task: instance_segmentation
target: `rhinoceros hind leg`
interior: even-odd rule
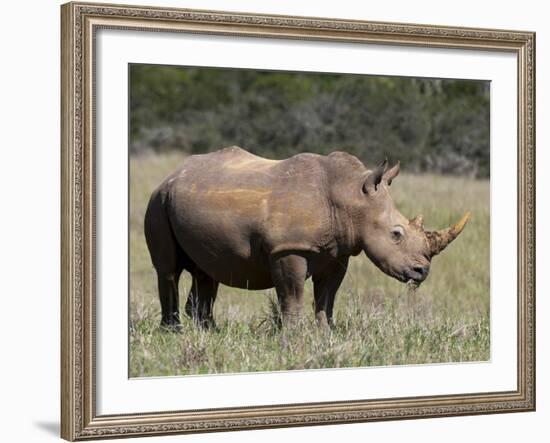
[[[319,276],[313,275],[314,289],[314,300],[315,316],[318,324],[322,327],[333,327],[333,307],[336,294],[342,282],[347,270],[348,258],[344,259],[335,261],[328,269],[323,269],[323,271]]]
[[[213,316],[213,308],[217,293],[219,283],[198,268],[191,270],[192,276],[192,286],[188,296],[185,308],[186,314],[192,318],[199,327],[208,328],[216,327]]]
[[[146,213],[144,223],[144,232],[151,259],[157,274],[159,296],[162,314],[161,327],[176,331],[180,329],[178,284],[180,276],[186,264],[186,256],[178,244],[174,236],[167,216],[163,206],[161,193],[155,192],[151,198]]]
[[[179,278],[181,274],[181,269],[179,272],[162,274],[157,272],[158,278],[158,288],[162,314],[161,323],[161,327],[175,332],[179,331],[181,325],[179,315],[179,297],[178,286]]]

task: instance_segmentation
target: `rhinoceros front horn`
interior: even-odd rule
[[[445,249],[463,230],[469,219],[471,214],[468,211],[456,224],[451,227],[437,231],[425,231],[426,236],[430,247],[431,256],[435,256]]]

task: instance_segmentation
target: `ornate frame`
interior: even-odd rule
[[[61,208],[62,265],[61,330],[61,436],[70,441],[100,438],[327,424],[524,411],[535,410],[535,34],[531,32],[479,29],[266,15],[83,3],[69,3],[61,6],[62,143]],[[518,379],[516,391],[458,395],[304,404],[99,416],[95,413],[94,323],[95,269],[94,72],[94,32],[105,27],[123,29],[339,41],[451,48],[466,48],[514,52],[518,58]]]

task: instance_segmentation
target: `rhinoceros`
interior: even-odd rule
[[[469,212],[454,226],[438,231],[425,231],[421,215],[409,221],[398,211],[388,189],[400,170],[399,162],[389,169],[387,161],[370,170],[357,157],[340,151],[325,155],[301,153],[284,160],[265,159],[238,147],[230,147],[215,152],[187,157],[177,171],[165,179],[151,195],[144,221],[146,241],[157,276],[163,327],[178,329],[180,325],[178,284],[182,271],[187,270],[192,276],[192,284],[184,310],[200,327],[214,326],[213,308],[219,284],[252,290],[275,288],[281,309],[283,324],[294,322],[302,311],[304,283],[310,276],[313,280],[315,317],[320,325],[332,326],[335,295],[346,273],[349,259],[364,251],[370,260],[385,273],[401,281],[419,284],[427,277],[432,259],[460,234],[468,220]]]

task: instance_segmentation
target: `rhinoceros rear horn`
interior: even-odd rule
[[[468,212],[454,225],[445,229],[437,231],[425,231],[426,236],[430,247],[430,253],[432,257],[442,252],[462,231],[470,218],[470,212]]]
[[[365,181],[363,185],[363,191],[366,193],[372,192],[376,190],[378,185],[380,184],[385,173],[387,169],[388,162],[386,158],[382,163],[372,170],[367,176]]]
[[[410,224],[418,228],[423,230],[424,229],[423,216],[421,215],[419,215],[414,218],[410,220],[409,221]]]

